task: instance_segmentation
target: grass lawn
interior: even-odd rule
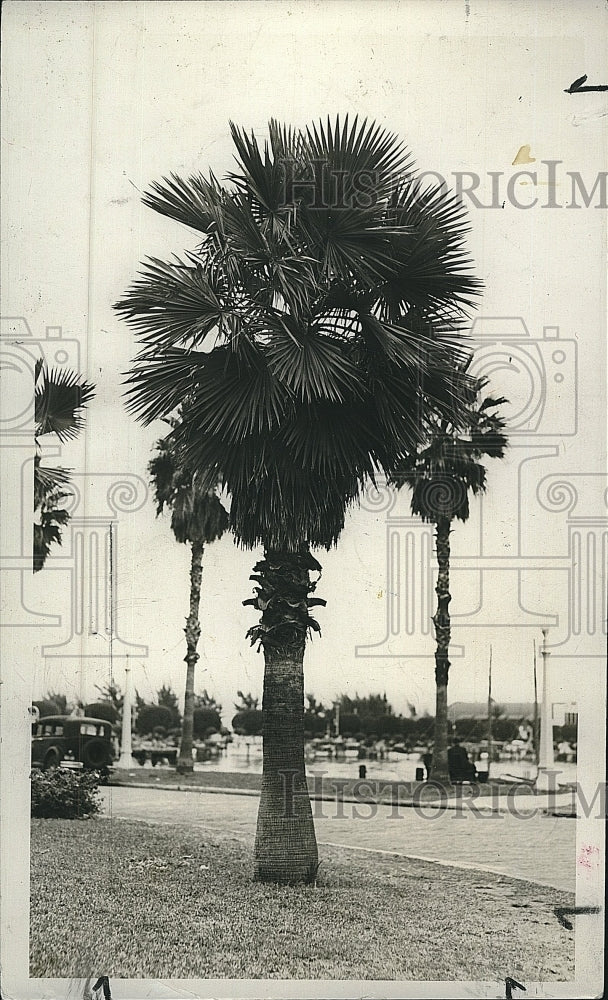
[[[206,839],[189,829],[118,820],[99,819],[86,821],[32,820],[30,976],[69,978],[101,973],[120,978],[233,978],[415,980],[502,980],[509,975],[520,982],[573,979],[574,935],[558,923],[552,908],[573,904],[574,895],[491,874],[459,871],[400,857],[374,856],[351,850],[326,848],[317,887],[273,887],[251,882],[251,852],[235,841]]]

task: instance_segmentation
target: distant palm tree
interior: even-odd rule
[[[61,529],[69,522],[69,512],[60,505],[69,497],[69,472],[63,468],[43,466],[41,462],[42,438],[53,433],[62,444],[79,434],[84,424],[83,409],[94,396],[94,386],[83,380],[81,376],[67,369],[48,369],[44,361],[38,360],[35,369],[35,411],[34,502],[33,571],[37,572],[43,568],[50,551],[52,544],[61,544]]]
[[[458,426],[443,416],[433,421],[429,444],[400,464],[392,478],[398,486],[408,485],[412,491],[411,510],[425,521],[435,524],[438,573],[436,586],[437,608],[433,618],[436,642],[435,663],[436,695],[435,732],[431,778],[440,781],[449,781],[447,750],[448,740],[448,704],[449,646],[451,637],[450,600],[450,535],[454,518],[464,522],[469,518],[469,493],[476,495],[486,490],[486,471],[481,458],[502,458],[507,444],[504,419],[494,411],[507,400],[501,398],[478,398],[486,383],[480,379],[471,396],[466,427]]]
[[[264,650],[264,764],[255,849],[254,878],[274,882],[313,881],[319,863],[305,773],[303,656],[308,635],[320,629],[309,610],[326,602],[312,597],[321,569],[310,548],[336,545],[349,507],[378,472],[388,473],[424,439],[427,416],[434,413],[459,423],[463,318],[479,290],[463,241],[467,228],[463,205],[443,188],[431,189],[413,175],[411,158],[400,141],[377,124],[345,119],[296,131],[272,121],[265,145],[232,124],[238,166],[222,186],[215,177],[165,178],[143,197],[147,206],[202,233],[202,244],[182,260],[151,260],[116,308],[136,332],[142,346],[129,375],[128,406],[145,423],[172,412],[187,392],[193,398],[179,433],[190,460],[208,486],[220,481],[231,497],[230,526],[240,546],[265,548],[254,569],[256,597],[247,602],[261,612],[261,622],[247,633]]]
[[[161,514],[165,507],[171,509],[171,527],[176,540],[191,546],[190,593],[190,606],[185,629],[187,650],[185,660],[187,666],[182,733],[177,768],[179,773],[193,772],[193,726],[195,702],[194,685],[196,664],[199,658],[197,647],[200,634],[200,601],[204,545],[221,537],[228,525],[228,515],[213,488],[202,487],[171,433],[156,443],[156,453],[148,467],[157,505],[157,515]],[[173,429],[179,426],[177,420],[172,420]]]

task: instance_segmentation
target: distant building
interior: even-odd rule
[[[455,722],[461,719],[486,719],[488,713],[487,702],[456,702],[449,706],[448,715],[450,722]],[[501,712],[501,718],[510,719],[517,721],[524,719],[532,720],[534,713],[534,702],[513,703],[507,702],[496,702],[495,705],[499,707]],[[570,725],[576,725],[578,719],[577,704],[573,702],[569,703],[560,702],[552,704],[553,714],[553,724],[557,726]]]
[[[487,702],[456,702],[449,706],[448,714],[450,722],[462,719],[487,719],[488,711]],[[534,702],[516,703],[495,702],[495,706],[499,707],[501,711],[501,717],[516,720],[532,718],[534,713]]]

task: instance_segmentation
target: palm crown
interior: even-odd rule
[[[157,506],[157,514],[161,514],[166,506],[171,512],[171,527],[177,541],[181,543],[210,543],[220,538],[227,527],[228,516],[213,487],[201,489],[197,478],[183,457],[173,435],[180,424],[175,418],[170,421],[173,431],[157,442],[155,453],[148,466]]]
[[[128,376],[128,406],[146,423],[174,411],[187,394],[192,400],[178,431],[181,443],[203,486],[220,481],[231,495],[230,525],[240,543],[296,552],[303,543],[328,547],[337,541],[347,508],[368,478],[380,471],[389,472],[424,441],[432,418],[464,422],[462,325],[481,285],[471,274],[463,240],[468,229],[461,204],[443,189],[425,188],[411,172],[412,161],[402,144],[378,125],[337,120],[295,132],[271,121],[265,146],[232,124],[238,166],[221,185],[214,176],[171,177],[153,185],[143,199],[148,206],[193,228],[204,237],[196,251],[167,262],[151,258],[116,308],[134,329],[142,346]]]
[[[399,486],[406,484],[412,490],[411,505],[412,512],[428,522],[437,523],[439,519],[467,521],[469,516],[469,493],[476,495],[486,490],[486,469],[481,460],[485,458],[502,458],[506,449],[505,420],[494,410],[506,402],[505,398],[480,397],[486,380],[479,380],[469,397],[468,418],[465,425],[460,427],[445,418],[438,419],[432,429],[428,445],[398,465],[392,477],[394,483]]]

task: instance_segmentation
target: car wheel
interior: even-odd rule
[[[51,748],[45,756],[44,760],[43,769],[48,770],[59,766],[62,758],[62,752],[57,748]]]
[[[101,739],[91,739],[83,748],[82,759],[86,767],[96,769],[100,769],[106,766],[109,762],[110,754],[108,744]]]

